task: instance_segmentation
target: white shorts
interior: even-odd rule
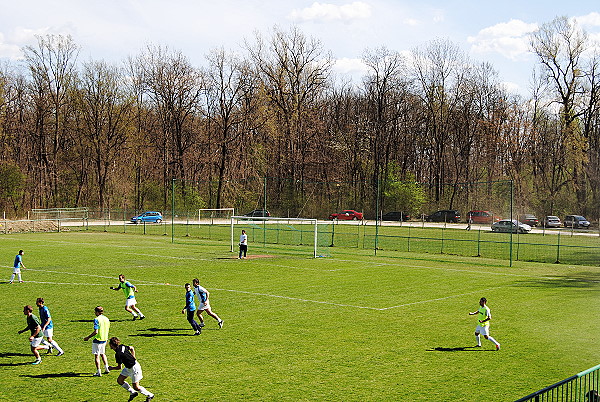
[[[207,301],[203,303],[201,302],[199,303],[198,310],[202,311],[205,310],[210,309],[210,305],[208,300],[205,300]]]
[[[126,307],[130,307],[137,304],[135,297],[131,298],[126,299]]]
[[[106,346],[107,342],[101,343],[92,342],[92,352],[94,355],[98,355],[105,354]]]
[[[489,336],[489,325],[484,326],[480,325],[477,325],[475,332],[478,333],[479,333],[485,336]]]
[[[32,347],[34,348],[40,345],[42,343],[43,337],[37,337],[30,341],[31,348]]]
[[[143,377],[142,370],[140,364],[136,361],[135,365],[131,368],[123,368],[120,374],[126,377],[130,377],[132,382],[135,383],[139,382]]]
[[[53,336],[53,328],[47,328],[43,331],[43,335],[47,338],[52,338]]]
[[[13,270],[13,274],[20,274],[21,272],[20,267],[14,267]]]

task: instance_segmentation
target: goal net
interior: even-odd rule
[[[218,224],[228,224],[231,216],[235,215],[235,208],[220,208],[210,209],[198,209],[198,220],[199,224],[207,224],[211,225]]]
[[[58,208],[36,209],[32,209],[30,215],[30,219],[37,220],[82,220],[84,221],[88,219],[88,207],[78,207],[76,208]]]
[[[308,247],[311,251],[313,258],[317,258],[318,228],[317,219],[299,218],[263,217],[257,217],[237,216],[233,215],[230,220],[231,234],[231,250],[234,251],[234,245],[238,244],[240,234],[241,230],[245,230],[250,244],[277,244]]]

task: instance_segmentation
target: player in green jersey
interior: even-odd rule
[[[481,347],[480,334],[483,334],[484,338],[489,340],[495,344],[496,350],[500,350],[500,345],[494,338],[489,335],[490,322],[491,318],[491,312],[489,308],[486,304],[488,300],[484,297],[482,297],[479,302],[480,306],[478,310],[473,312],[469,312],[469,315],[478,315],[478,324],[475,331],[475,335],[477,343],[476,347]]]

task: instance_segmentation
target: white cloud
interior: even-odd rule
[[[367,73],[367,67],[360,58],[341,58],[336,60],[333,66],[333,70],[340,74],[359,75],[361,76]]]
[[[470,49],[475,53],[498,53],[512,60],[517,60],[521,58],[529,52],[529,34],[537,29],[538,25],[534,23],[526,23],[520,20],[512,20],[506,23],[500,23],[482,30],[474,37],[468,37],[467,41],[472,44]]]
[[[588,14],[583,16],[575,17],[574,18],[579,24],[585,27],[596,27],[600,26],[600,14],[596,12],[592,12]]]
[[[301,21],[348,21],[369,18],[371,15],[371,7],[364,2],[356,1],[356,2],[340,5],[314,2],[310,7],[302,9],[294,9],[289,16],[292,20]]]

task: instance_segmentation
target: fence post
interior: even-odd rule
[[[560,236],[561,232],[559,231],[558,230],[557,241],[557,250],[556,259],[555,263],[557,264],[560,263]]]

